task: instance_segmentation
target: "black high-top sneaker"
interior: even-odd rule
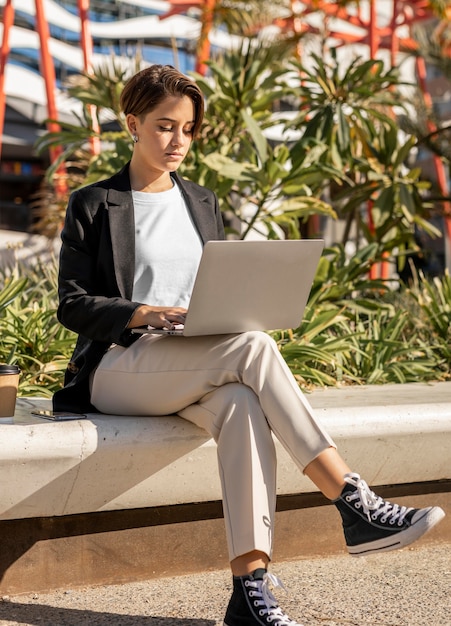
[[[410,544],[427,532],[445,516],[445,512],[439,507],[431,507],[419,509],[392,504],[372,492],[365,481],[357,474],[352,473],[345,476],[346,484],[340,497],[333,501],[341,514],[346,543],[349,553],[353,556],[361,556],[398,549]]]
[[[223,626],[303,626],[297,622],[289,618],[278,606],[277,602],[269,588],[269,583],[274,587],[284,587],[278,578],[264,569],[257,569],[252,574],[241,577],[233,577],[233,592],[227,609]]]

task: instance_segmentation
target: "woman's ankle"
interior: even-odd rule
[[[230,564],[233,576],[245,576],[253,572],[257,569],[267,569],[270,559],[265,553],[257,550],[254,550],[233,559]]]

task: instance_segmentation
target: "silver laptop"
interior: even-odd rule
[[[300,325],[324,244],[323,240],[310,240],[230,241],[210,241],[204,246],[184,326],[171,330],[143,327],[132,329],[134,333],[178,334],[188,336],[235,333],[253,330],[270,330],[294,328]]]

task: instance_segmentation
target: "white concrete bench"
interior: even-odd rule
[[[15,418],[0,418],[0,473],[1,479],[0,520],[46,517],[216,501],[221,499],[214,443],[204,431],[176,416],[141,418],[90,414],[86,420],[55,423],[32,417],[30,412],[33,407],[50,408],[50,400],[18,398]],[[316,390],[308,396],[318,415],[336,441],[343,456],[371,485],[393,485],[451,479],[451,383],[433,383]],[[315,491],[314,485],[301,475],[280,445],[276,442],[279,461],[278,494],[283,495]]]

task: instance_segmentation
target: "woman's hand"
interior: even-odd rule
[[[131,328],[150,325],[154,328],[163,328],[172,330],[176,324],[184,324],[186,315],[187,309],[180,307],[161,307],[146,305],[142,305],[136,309],[127,327]]]

